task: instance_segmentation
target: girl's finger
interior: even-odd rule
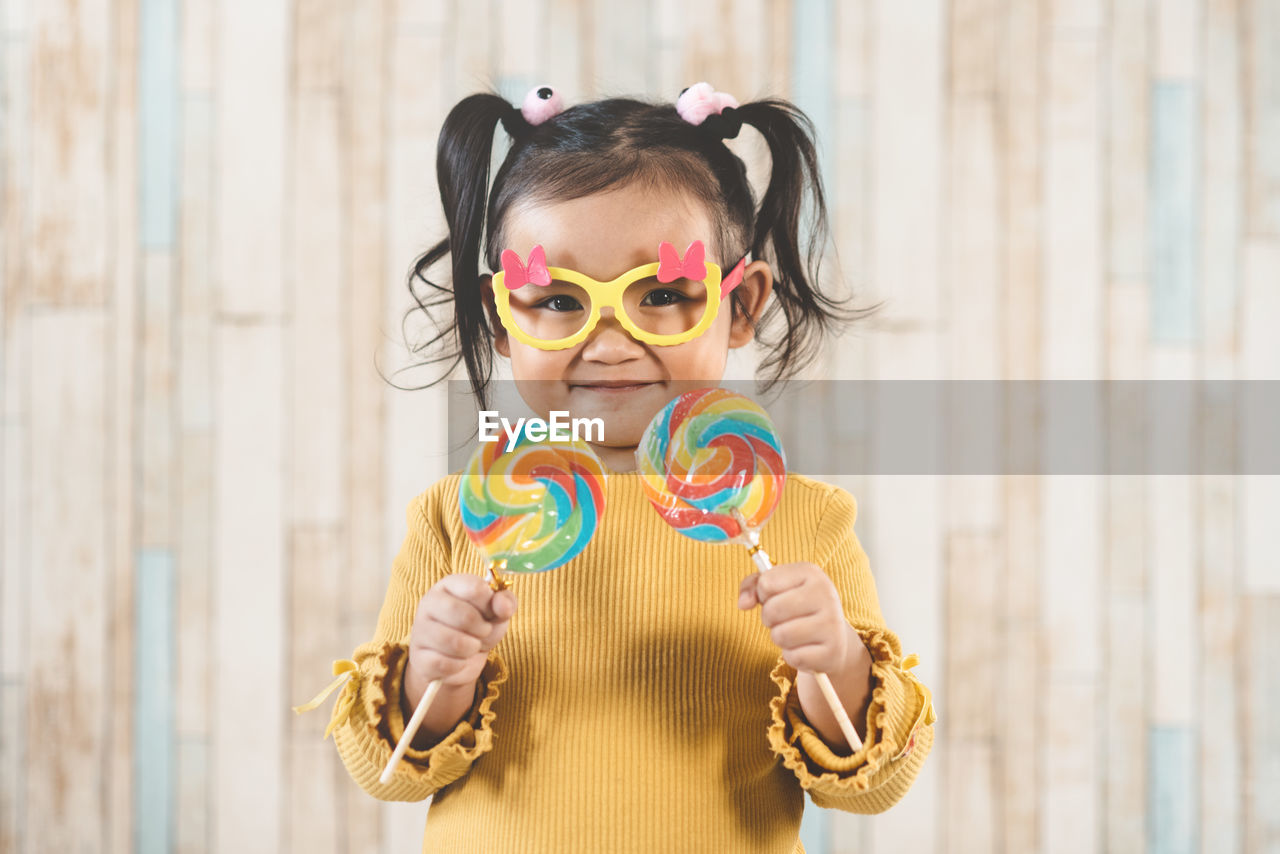
[[[509,589],[505,589],[493,594],[489,604],[489,614],[492,619],[499,621],[509,620],[515,614],[518,602],[513,592]]]
[[[487,581],[480,576],[468,573],[453,573],[442,578],[436,585],[453,596],[468,602],[479,610],[484,613],[493,593]]]
[[[760,573],[757,585],[757,596],[760,601],[767,602],[773,596],[783,592],[803,585],[809,576],[807,568],[802,564],[780,564],[765,573]]]
[[[441,623],[434,622],[427,624],[422,634],[421,646],[442,656],[464,660],[480,651],[484,639],[453,629]]]
[[[451,594],[445,593],[430,606],[427,615],[430,620],[480,638],[486,637],[491,627],[484,614],[469,601],[455,597]]]
[[[822,602],[807,594],[806,588],[793,588],[771,596],[762,605],[761,618],[766,627],[771,628],[785,622],[820,614],[822,610]]]
[[[507,589],[495,593],[490,605],[491,619],[488,632],[483,641],[483,648],[487,651],[492,649],[505,635],[518,604],[514,594]]]
[[[752,608],[759,602],[756,592],[759,573],[753,573],[742,580],[739,591],[738,607],[744,610]]]
[[[793,649],[814,644],[827,649],[833,640],[828,621],[819,615],[812,615],[786,621],[773,626],[770,631],[771,637],[775,644],[783,649]]]
[[[830,653],[823,645],[811,644],[782,651],[782,656],[785,661],[797,670],[813,673],[824,672],[829,669]]]

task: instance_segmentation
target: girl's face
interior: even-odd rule
[[[617,321],[611,308],[603,308],[600,321],[586,340],[565,350],[541,350],[510,337],[502,326],[494,306],[491,276],[484,276],[482,286],[498,352],[511,360],[512,372],[523,400],[545,419],[552,410],[567,411],[570,418],[602,418],[605,442],[592,446],[607,466],[616,471],[633,471],[635,449],[648,422],[672,398],[685,391],[721,382],[730,348],[742,347],[753,338],[746,317],[733,318],[727,297],[712,325],[703,335],[682,344],[667,346],[648,345],[632,337]],[[711,221],[704,208],[686,194],[666,193],[633,185],[569,201],[513,208],[507,218],[505,249],[514,250],[524,261],[535,245],[543,246],[548,266],[569,268],[606,282],[637,266],[656,261],[660,242],[669,241],[681,254],[696,239],[706,245],[706,261],[718,264],[726,276],[738,259],[716,257]],[[742,283],[736,287],[757,322],[772,290],[772,275],[766,261],[754,261],[745,267]]]

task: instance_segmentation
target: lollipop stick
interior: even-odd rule
[[[420,700],[379,779],[381,785],[389,782],[394,769],[403,756],[408,746],[411,742],[432,702],[442,686],[442,679],[436,678],[430,683]]]
[[[855,753],[863,748],[863,744],[857,733],[830,680],[826,673],[818,672],[814,674],[818,685],[827,701],[829,706],[836,718],[842,733]]]
[[[406,724],[405,729],[379,779],[380,784],[388,783],[395,768],[415,736],[432,702],[442,686],[442,680],[437,678],[430,683],[417,705],[413,714]],[[499,567],[505,568],[506,560],[491,562],[486,571],[486,577],[492,590],[496,592],[508,588],[507,584],[499,573]]]
[[[842,733],[855,753],[863,748],[863,743],[856,731],[827,674],[823,672],[815,672],[814,677],[833,714]],[[739,541],[748,548],[749,552],[759,571],[767,571],[775,565],[759,544],[759,532],[749,527],[740,510],[735,507],[732,512],[741,530]]]

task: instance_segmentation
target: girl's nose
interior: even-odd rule
[[[614,310],[610,307],[601,308],[601,316],[597,325],[585,343],[582,355],[585,359],[612,364],[634,359],[643,354],[644,350],[642,343],[633,338],[614,316]]]

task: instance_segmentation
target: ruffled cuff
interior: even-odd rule
[[[334,709],[335,740],[352,775],[365,790],[386,800],[421,800],[464,775],[477,758],[492,748],[495,733],[491,725],[496,715],[492,707],[508,674],[505,664],[496,651],[491,651],[478,680],[475,700],[454,729],[429,749],[419,750],[409,746],[387,784],[381,784],[378,779],[404,730],[405,721],[400,699],[408,651],[407,643],[387,643],[376,653],[366,658],[358,679],[352,678]]]
[[[481,755],[491,749],[494,733],[491,725],[495,715],[492,706],[499,694],[498,686],[507,678],[506,666],[492,650],[478,680],[473,702],[454,729],[430,748],[423,750],[407,747],[403,758],[429,770],[434,766],[441,770],[461,762],[465,768]],[[388,661],[380,678],[375,679],[365,699],[369,719],[377,722],[374,726],[392,751],[403,734],[405,725],[401,701],[402,687],[408,656],[408,645],[398,644],[388,648],[383,657]]]
[[[768,731],[769,746],[796,775],[803,789],[817,789],[834,795],[868,791],[889,779],[902,764],[895,761],[910,756],[917,743],[920,729],[935,721],[929,689],[907,671],[919,661],[914,654],[897,663],[890,640],[880,631],[858,631],[871,655],[872,692],[866,719],[866,737],[862,749],[846,756],[836,754],[804,717],[796,686],[796,671],[780,657],[770,676],[779,688],[779,694],[771,700],[771,721]]]

